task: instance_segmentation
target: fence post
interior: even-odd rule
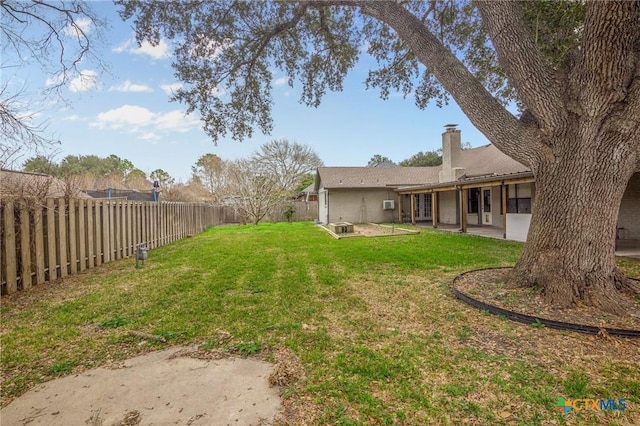
[[[60,277],[63,278],[68,275],[67,250],[67,244],[66,207],[64,198],[60,198],[58,201],[58,215],[59,241],[58,241],[60,257]]]
[[[25,289],[30,288],[32,283],[31,268],[31,245],[30,224],[29,211],[25,203],[20,203],[19,208],[20,232],[21,269],[21,274],[22,288]]]
[[[103,212],[102,201],[96,201],[95,206],[95,228],[96,246],[96,250],[95,265],[98,266],[102,264],[103,248],[103,238],[102,240],[103,232],[103,221],[102,214]]]
[[[15,216],[15,209],[13,201],[6,201],[4,209],[4,219],[5,231],[4,236],[5,240],[6,260],[6,277],[7,281],[6,288],[8,295],[17,292],[17,272],[16,249]]]
[[[108,225],[109,233],[109,244],[108,242],[109,250],[109,261],[116,259],[114,251],[116,243],[115,242],[114,230],[115,214],[115,204],[112,200],[107,202],[109,214],[109,227]]]
[[[75,203],[74,199],[70,199],[68,204],[69,214],[69,250],[70,274],[76,274],[78,270],[77,253],[77,239],[76,216],[76,212]]]
[[[84,200],[78,198],[78,217],[77,221],[78,233],[79,259],[79,271],[84,271],[86,268],[86,244],[85,231],[86,233],[85,219]]]
[[[128,255],[129,257],[134,256],[133,228],[132,220],[133,218],[133,202],[128,201],[127,216],[127,239]]]
[[[93,268],[95,264],[94,253],[94,246],[95,242],[94,235],[94,205],[92,200],[86,200],[87,222],[87,253],[88,258],[87,261],[87,268]]]

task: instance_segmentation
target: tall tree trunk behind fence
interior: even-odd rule
[[[161,203],[113,200],[66,200],[62,199],[47,199],[45,203],[7,200],[0,200],[0,281],[2,294],[8,294],[86,270],[114,260],[135,256],[137,248],[141,243],[152,249],[200,232],[209,227],[224,224],[227,207],[190,203]]]

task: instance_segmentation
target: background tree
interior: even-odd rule
[[[148,190],[152,187],[152,183],[148,180],[145,172],[137,168],[133,168],[133,169],[129,171],[125,177],[124,181],[127,187],[132,189],[143,190]]]
[[[381,154],[374,154],[368,162],[366,167],[377,167],[383,164],[395,165],[395,162],[388,157],[380,155]]]
[[[229,176],[229,183],[224,190],[224,202],[233,207],[246,219],[256,225],[272,212],[276,206],[288,198],[286,193],[280,190],[281,183],[275,174],[264,173],[263,165],[259,164],[253,159],[239,159],[229,164],[228,170]]]
[[[442,164],[442,156],[441,149],[436,150],[422,152],[418,152],[407,159],[401,161],[398,165],[405,167],[418,167],[437,166]]]
[[[345,75],[356,63],[364,45],[379,67],[369,72],[367,86],[378,88],[385,99],[392,89],[415,96],[418,107],[425,107],[431,99],[442,105],[452,96],[474,125],[503,152],[531,169],[536,179],[536,198],[527,243],[511,277],[511,285],[540,287],[547,301],[557,306],[569,306],[581,301],[609,311],[622,311],[629,303],[621,291],[639,291],[616,266],[614,251],[617,216],[625,187],[640,164],[640,1],[585,2],[565,1],[499,2],[495,1],[457,2],[327,0],[287,2],[201,2],[190,4],[171,2],[120,1],[123,18],[136,17],[137,40],[158,43],[162,34],[177,43],[174,64],[177,77],[186,84],[173,98],[186,103],[190,111],[199,110],[206,131],[215,139],[229,132],[237,140],[251,135],[255,126],[264,132],[271,131],[271,86],[274,65],[288,77],[290,84],[298,80],[302,85],[301,102],[316,107],[327,90],[341,90]],[[522,113],[517,117],[504,106],[510,101],[517,101]],[[209,95],[220,86],[229,94],[222,98]]]
[[[303,176],[300,182],[293,192],[296,194],[298,194],[305,189],[315,182],[315,173],[307,173],[307,174]]]
[[[123,177],[127,176],[129,172],[135,168],[131,161],[121,158],[115,154],[111,154],[103,160],[104,166],[105,171],[106,169],[106,174],[113,174],[118,175]]]
[[[100,65],[99,60],[92,55],[92,48],[95,38],[90,37],[89,32],[103,29],[107,25],[94,14],[87,2],[78,0],[52,1],[42,0],[38,1],[4,0],[0,2],[0,32],[2,61],[0,71],[4,77],[0,87],[0,167],[7,167],[15,162],[17,158],[29,151],[34,152],[47,148],[57,140],[46,134],[46,124],[35,122],[35,110],[37,106],[27,101],[24,86],[19,84],[10,84],[24,79],[26,74],[19,74],[25,66],[35,62],[51,77],[48,81],[53,83],[43,89],[42,96],[55,94],[58,101],[62,100],[59,90],[73,78],[81,74],[79,67],[82,62],[86,67],[86,60],[91,59]],[[9,75],[14,73],[18,76],[14,81]]]
[[[59,176],[60,172],[59,165],[54,162],[46,156],[42,155],[39,155],[28,159],[23,163],[22,170],[35,173],[41,173],[53,176]]]
[[[152,171],[149,176],[152,181],[158,181],[160,186],[160,190],[166,190],[170,189],[175,183],[175,179],[167,172],[162,169],[157,169]]]
[[[74,175],[80,175],[84,174],[96,177],[106,177],[108,176],[117,181],[124,182],[127,174],[136,167],[128,159],[123,159],[113,154],[107,157],[103,158],[96,155],[69,155],[62,159],[59,166],[61,174],[65,176]]]
[[[262,145],[251,157],[251,162],[258,170],[262,176],[269,176],[276,184],[278,190],[289,193],[292,197],[296,189],[307,175],[324,164],[318,155],[310,146],[301,144],[297,142],[290,142],[285,139],[279,139],[268,142]]]
[[[215,200],[219,201],[218,193],[223,191],[229,180],[228,173],[228,167],[227,163],[215,154],[207,153],[200,157],[192,168],[192,177],[198,182],[213,196]]]

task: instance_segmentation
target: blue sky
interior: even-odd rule
[[[204,153],[214,153],[227,161],[249,155],[262,144],[274,139],[283,138],[312,146],[327,166],[364,166],[373,155],[380,154],[398,162],[418,152],[440,148],[444,124],[457,123],[462,133],[462,140],[476,146],[488,143],[485,137],[474,128],[454,102],[440,109],[433,104],[424,110],[417,109],[412,98],[393,94],[388,101],[380,100],[378,91],[365,89],[364,82],[370,64],[364,58],[348,76],[343,93],[327,93],[318,109],[299,104],[299,85],[289,88],[282,75],[275,74],[273,99],[275,103],[273,110],[274,128],[271,135],[264,135],[257,131],[252,139],[239,142],[223,138],[215,145],[202,129],[197,115],[185,116],[186,106],[169,100],[171,90],[180,83],[174,78],[168,45],[164,41],[157,47],[136,45],[131,22],[120,20],[113,3],[104,1],[92,3],[95,12],[108,21],[111,27],[94,53],[110,68],[105,73],[89,62],[79,65],[85,77],[73,80],[62,90],[67,103],[40,100],[36,93],[53,77],[42,74],[36,67],[23,69],[11,76],[4,72],[2,78],[17,80],[24,86],[39,120],[48,122],[48,131],[61,140],[56,160],[70,154],[107,156],[113,154],[131,160],[134,165],[148,173],[160,167],[179,181],[187,182],[191,174],[191,167]]]

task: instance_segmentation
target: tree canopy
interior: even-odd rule
[[[441,150],[435,150],[433,151],[419,152],[404,160],[399,163],[400,166],[407,167],[418,167],[437,166],[442,164],[442,159]]]
[[[59,164],[45,156],[40,155],[27,159],[23,165],[23,170],[33,172],[48,174],[57,177],[86,174],[98,177],[112,175],[116,175],[124,179],[127,175],[135,169],[131,161],[123,159],[116,155],[112,154],[104,158],[94,155],[69,155],[63,158]]]
[[[199,110],[205,129],[214,140],[228,134],[237,139],[251,136],[256,127],[265,133],[271,130],[271,92],[274,72],[283,73],[291,85],[301,85],[301,103],[316,107],[327,90],[342,91],[344,78],[365,52],[377,61],[377,67],[369,72],[366,86],[379,89],[383,99],[393,90],[413,96],[418,107],[424,107],[432,100],[441,105],[452,97],[471,121],[498,149],[531,169],[536,179],[536,201],[525,249],[513,272],[511,284],[540,287],[549,302],[565,307],[581,301],[614,311],[627,303],[620,296],[620,291],[636,291],[615,264],[614,245],[617,216],[626,185],[640,164],[640,1],[581,2],[573,1],[472,2],[380,1],[337,0],[282,2],[239,2],[222,0],[188,3],[119,0],[124,18],[135,17],[137,40],[158,43],[163,36],[174,42],[176,76],[186,85],[173,98],[187,104],[189,111]],[[521,113],[514,115],[506,105],[515,101]],[[584,212],[584,205],[600,206],[599,211]]]
[[[376,154],[372,156],[367,164],[367,167],[377,167],[381,165],[387,164],[388,165],[395,165],[395,162],[388,157],[380,154]]]

